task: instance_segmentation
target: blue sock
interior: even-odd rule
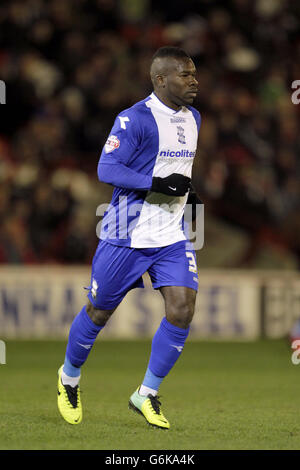
[[[63,369],[66,374],[72,377],[76,377],[80,375],[80,368],[86,360],[97,336],[103,326],[98,326],[91,320],[86,311],[86,307],[85,306],[75,318],[70,329],[68,343],[67,345],[65,361]]]
[[[154,375],[148,366],[146,373],[142,383],[142,385],[146,386],[154,390],[158,390],[160,385],[163,380],[164,377],[161,377]]]
[[[65,356],[65,362],[64,360],[63,370],[66,375],[70,377],[79,377],[81,373],[81,371],[80,367],[76,367],[72,364],[71,363],[67,356]]]
[[[164,317],[152,340],[152,346],[150,358],[147,371],[143,383],[142,384],[157,391],[163,379],[170,371],[178,359],[181,353],[189,333],[189,326],[186,330],[175,326],[168,322],[166,318]]]

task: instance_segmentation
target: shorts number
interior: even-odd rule
[[[195,273],[197,273],[197,266],[195,256],[193,252],[191,252],[187,251],[186,254],[187,257],[189,262],[189,271]]]

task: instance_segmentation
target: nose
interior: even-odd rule
[[[196,86],[198,86],[198,82],[196,78],[196,77],[193,76],[191,81],[191,85],[198,87]]]

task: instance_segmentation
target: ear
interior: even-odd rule
[[[166,84],[166,76],[161,74],[159,74],[155,76],[156,87],[157,86],[159,88],[165,88]]]

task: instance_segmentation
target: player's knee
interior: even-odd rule
[[[179,302],[169,307],[166,313],[166,317],[169,322],[177,327],[185,329],[188,328],[193,318],[194,312],[194,304],[189,302],[185,302],[183,303]]]
[[[94,323],[99,326],[104,326],[114,311],[116,309],[110,310],[102,310],[95,308],[91,302],[89,301],[86,307],[86,311],[89,316]]]

